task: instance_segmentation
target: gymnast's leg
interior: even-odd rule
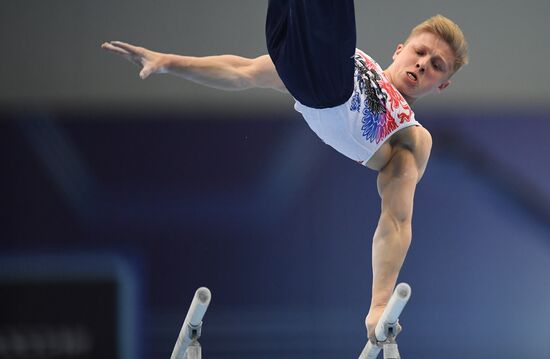
[[[314,108],[325,108],[337,106],[346,102],[352,94],[353,88],[354,60],[356,37],[354,5],[353,0],[269,0],[266,28],[266,37],[268,50],[280,77],[293,97],[304,105]]]

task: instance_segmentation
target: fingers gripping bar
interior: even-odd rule
[[[399,317],[411,295],[411,287],[405,283],[400,283],[395,289],[375,329],[375,336],[377,341],[382,343],[394,338],[397,334],[397,325]],[[358,359],[375,359],[382,348],[376,344],[374,344],[369,340],[363,350]]]

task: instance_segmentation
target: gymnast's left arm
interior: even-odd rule
[[[288,92],[281,80],[269,55],[265,55],[254,58],[249,58],[233,55],[223,55],[196,57],[155,52],[145,48],[118,41],[104,42],[101,47],[106,50],[121,56],[141,68],[139,76],[144,79],[153,74],[171,74],[204,86],[225,90],[241,90],[253,88],[270,88],[282,92]]]
[[[378,224],[373,238],[372,251],[372,263],[373,277],[371,306],[366,321],[369,337],[374,336],[374,330],[379,319],[391,296],[396,284],[398,275],[403,264],[412,239],[412,221],[414,194],[418,182],[422,176],[427,164],[431,147],[431,138],[428,132],[422,128],[419,141],[414,149],[403,147],[395,147],[390,161],[379,173],[377,183],[381,201],[381,212]]]

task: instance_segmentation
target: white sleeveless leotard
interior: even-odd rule
[[[420,124],[415,120],[414,114],[409,105],[403,97],[385,76],[381,67],[371,58],[360,50],[357,49],[354,58],[355,62],[354,85],[353,93],[346,103],[332,108],[317,109],[308,107],[296,101],[295,109],[301,113],[312,130],[328,145],[347,157],[364,165],[388,138],[398,131],[407,127]]]

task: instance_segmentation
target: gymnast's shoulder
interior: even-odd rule
[[[417,125],[408,127],[400,130],[393,134],[373,155],[365,165],[369,168],[378,171],[383,169],[395,158],[411,158],[415,162],[421,176],[427,164],[432,145],[432,138],[428,130],[421,126]]]
[[[392,137],[390,141],[393,147],[398,147],[407,149],[413,152],[427,152],[428,155],[432,146],[432,137],[429,131],[424,127],[420,125],[415,126],[411,126],[403,129],[395,133]]]
[[[423,174],[427,165],[433,144],[431,133],[424,127],[419,125],[417,126],[411,126],[397,132],[391,139],[393,150],[393,152],[405,150],[411,152],[415,160],[417,168],[419,169],[419,180]]]

